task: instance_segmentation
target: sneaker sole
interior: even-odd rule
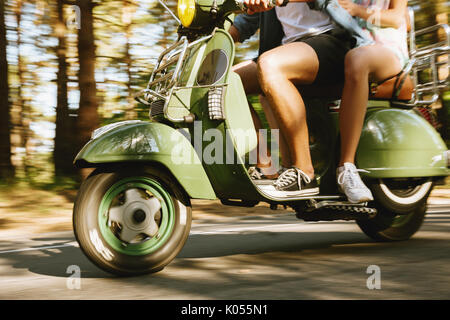
[[[275,180],[263,179],[259,179],[261,180],[252,180],[255,185],[273,185],[273,184]]]
[[[367,202],[373,201],[375,199],[368,197],[362,198],[358,200],[354,200],[347,197],[348,201],[353,204],[357,204]]]
[[[274,190],[270,192],[270,195],[286,198],[286,197],[305,196],[312,195],[316,195],[320,193],[320,191],[319,187],[316,188],[303,190],[295,191],[284,191]]]
[[[367,202],[374,201],[373,195],[372,197],[364,197],[358,200],[354,200],[349,198],[349,197],[345,195],[345,193],[343,189],[339,184],[338,186],[339,192],[345,196],[346,196],[348,201],[353,204],[357,204]]]

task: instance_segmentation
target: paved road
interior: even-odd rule
[[[48,233],[31,239],[13,238],[2,239],[0,246],[0,299],[273,299],[450,299],[450,206],[431,206],[423,228],[410,241],[395,243],[376,243],[365,236],[353,222],[330,222],[306,223],[296,219],[292,214],[269,216],[245,217],[195,221],[188,242],[179,256],[161,272],[153,275],[129,278],[117,278],[98,269],[85,258],[78,247],[71,232]],[[366,285],[369,276],[366,272],[370,265],[380,266],[381,274],[381,290],[369,290]],[[81,289],[68,289],[76,283],[68,279],[67,269],[70,265],[78,265],[81,271]]]

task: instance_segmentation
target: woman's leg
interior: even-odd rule
[[[250,61],[245,61],[233,66],[232,70],[240,76],[246,95],[253,95],[262,93],[257,77],[257,65],[255,61],[249,60]],[[249,102],[250,111],[255,128],[257,132],[258,146],[263,145],[267,143],[263,136],[260,134],[260,130],[263,129],[263,125],[258,115],[253,106]],[[272,166],[271,159],[270,150],[266,153],[257,153],[257,162],[256,167],[261,168],[259,169],[270,167]],[[270,177],[270,173],[266,173],[264,170],[263,174]],[[278,170],[274,170],[275,172]]]
[[[369,78],[378,81],[386,79],[400,72],[402,67],[395,54],[389,49],[379,45],[372,45],[351,50],[346,56],[345,67],[345,73],[346,77],[341,104],[340,113],[341,149],[341,157],[339,166],[337,170],[337,181],[340,189],[346,195],[348,200],[353,203],[358,203],[372,201],[373,197],[372,193],[362,181],[354,164],[356,151],[358,146],[365,116],[369,93]]]
[[[356,151],[358,146],[363,125],[369,96],[369,78],[377,81],[381,81],[395,75],[400,72],[402,67],[396,55],[389,49],[380,45],[372,45],[353,49],[347,54],[345,64],[345,72],[346,76],[340,110],[341,150],[340,167],[345,163],[354,163]]]
[[[242,81],[246,95],[254,95],[262,93],[262,91],[257,78],[257,64],[254,60],[249,60],[237,64],[232,67],[232,71],[236,72],[240,77]]]

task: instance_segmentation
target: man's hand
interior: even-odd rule
[[[351,0],[338,0],[338,1],[341,6],[342,7],[349,12],[350,15],[354,16],[358,16],[360,10],[360,6],[352,2],[354,1]]]
[[[244,0],[244,2],[247,8],[248,8],[247,13],[250,14],[267,11],[271,10],[274,6],[270,5],[270,0]],[[276,0],[276,3],[279,7],[283,2],[283,0]]]

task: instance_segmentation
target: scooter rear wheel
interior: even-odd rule
[[[357,224],[366,235],[375,240],[380,241],[398,241],[407,240],[413,236],[421,227],[426,214],[427,200],[431,191],[433,186],[431,181],[427,180],[417,180],[416,186],[412,183],[405,184],[406,187],[403,190],[399,188],[393,189],[393,183],[380,180],[371,186],[375,200],[375,206],[378,210],[377,214],[374,218],[367,220],[358,220]]]
[[[422,202],[426,201],[433,187],[433,181],[429,178],[411,178],[407,179],[380,179],[371,185],[371,189],[376,200],[382,207],[399,214],[407,214],[419,207]]]
[[[167,174],[161,170],[152,168],[130,170],[124,169],[108,170],[97,169],[83,183],[78,194],[74,207],[73,220],[74,232],[81,249],[92,262],[105,271],[118,275],[127,276],[157,272],[161,270],[174,259],[183,247],[189,235],[191,220],[191,208],[188,197],[175,181]]]

